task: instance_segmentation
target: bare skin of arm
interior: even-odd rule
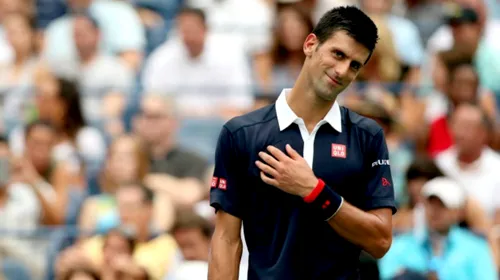
[[[328,222],[333,229],[341,236],[347,240],[363,248],[364,250],[375,258],[382,258],[390,248],[392,241],[392,210],[387,208],[376,209],[366,212],[357,208],[346,202],[345,201],[337,214],[332,218]]]
[[[242,243],[240,234],[242,222],[239,218],[233,216],[221,210],[219,210],[216,215],[216,224],[214,233],[212,238],[209,259],[209,265],[208,280],[216,280],[220,279],[237,280],[239,276],[239,268],[242,251]]]

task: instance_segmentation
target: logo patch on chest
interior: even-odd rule
[[[346,158],[347,154],[346,146],[342,144],[338,144],[332,143],[332,145],[331,156],[337,158]]]

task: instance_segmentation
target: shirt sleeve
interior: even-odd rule
[[[492,254],[488,244],[486,241],[481,240],[481,243],[476,246],[475,253],[470,255],[473,256],[471,259],[473,265],[469,267],[473,269],[473,279],[477,279],[492,280],[498,279],[498,277]]]
[[[245,209],[243,204],[242,193],[243,186],[241,182],[245,175],[244,173],[245,169],[240,167],[241,158],[238,157],[238,153],[237,144],[234,137],[225,125],[220,134],[215,154],[215,161],[214,174],[211,182],[210,197],[210,204],[216,211],[221,210],[241,219],[243,218],[243,209]]]
[[[365,210],[369,210],[379,208],[391,208],[393,213],[396,213],[394,194],[393,181],[390,168],[389,154],[386,143],[383,131],[381,129],[372,139],[368,152],[369,164],[367,173],[368,175],[368,182],[366,192],[366,201]]]

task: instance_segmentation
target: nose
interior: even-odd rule
[[[340,61],[339,60],[334,68],[336,76],[339,77],[344,78],[348,73],[350,66],[350,61],[346,59],[347,60]]]

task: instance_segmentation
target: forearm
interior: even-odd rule
[[[47,197],[47,194],[42,191],[42,187],[47,188],[53,188],[49,183],[42,181],[31,182],[30,184],[40,204],[42,211],[42,218],[41,222],[45,225],[58,225],[63,223],[64,219],[64,212],[60,204],[57,200],[57,194],[50,195],[50,198]],[[48,184],[44,186],[41,184]]]
[[[390,247],[392,240],[391,232],[387,232],[384,222],[377,216],[373,214],[365,212],[357,208],[346,202],[344,202],[342,206],[336,214],[335,216],[328,220],[329,225],[341,236],[351,242],[359,246],[375,258],[379,258],[383,257]]]
[[[237,280],[239,276],[239,268],[241,259],[242,249],[242,244],[241,240],[237,241],[228,240],[222,237],[217,237],[214,232],[214,237],[212,240],[210,253],[209,258],[209,265],[208,280],[215,280],[222,279],[233,280]]]

